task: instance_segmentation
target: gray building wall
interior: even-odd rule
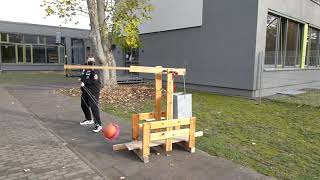
[[[239,1],[229,0],[204,0],[203,13],[203,25],[199,27],[156,33],[144,34],[142,44],[140,60],[142,65],[151,66],[155,66],[160,65],[168,67],[183,67],[187,68],[187,83],[195,87],[200,84],[202,89],[216,89],[213,91],[218,91],[235,94],[250,96],[253,90],[254,70],[255,65],[254,60],[255,55],[257,14],[258,14],[258,0],[243,0]]]
[[[65,37],[66,52],[67,58],[67,63],[71,65],[72,57],[71,38],[84,39],[88,39],[89,35],[89,31],[80,29],[66,28],[51,26],[31,24],[25,23],[20,23],[4,21],[0,21],[0,32],[7,33],[16,33],[36,35],[51,36],[56,36],[56,32],[61,32],[62,37]],[[63,70],[62,63],[61,65],[53,64],[19,64],[21,65],[15,64],[1,64],[0,67],[3,70]],[[85,47],[90,46],[90,42],[85,41]]]
[[[302,23],[306,23],[311,26],[320,28],[320,5],[315,3],[310,0],[259,0],[259,6],[257,26],[256,51],[255,65],[254,82],[254,89],[259,90],[261,83],[262,93],[264,96],[273,94],[281,90],[300,88],[310,87],[314,83],[320,82],[320,69],[316,70],[312,70],[292,69],[288,71],[280,69],[273,70],[269,70],[258,66],[263,65],[264,58],[262,58],[265,50],[266,40],[266,27],[267,17],[268,11],[279,15]],[[263,73],[259,73],[259,69],[264,69]]]

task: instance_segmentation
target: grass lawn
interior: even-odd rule
[[[207,152],[212,155],[222,157],[252,168],[263,174],[276,177],[282,179],[320,179],[320,113],[319,108],[304,106],[292,103],[274,102],[269,100],[255,101],[237,97],[231,97],[201,92],[193,92],[193,108],[194,114],[197,118],[197,130],[204,130],[204,137],[198,138],[197,145],[200,149]],[[135,112],[130,112],[126,108],[120,109],[116,109],[109,105],[105,110],[110,113],[123,119],[130,120],[130,114]],[[152,111],[153,105],[151,100],[137,108],[139,112],[147,112]],[[309,97],[309,95],[304,96]]]
[[[204,137],[198,138],[197,145],[200,149],[210,154],[232,160],[240,164],[250,167],[263,174],[283,179],[320,179],[320,92],[313,91],[296,97],[280,97],[274,101],[269,100],[255,101],[237,97],[232,97],[200,92],[192,92],[193,96],[193,108],[194,114],[197,118],[197,130],[204,130]],[[73,78],[64,78],[63,73],[4,73],[0,75],[0,83],[27,84],[31,82],[44,83],[50,84],[78,82]],[[124,107],[116,108],[111,105],[102,106],[104,110],[125,120],[130,120],[132,113],[152,111],[153,107],[153,101],[149,99],[146,103],[137,105],[133,108]]]
[[[6,72],[2,72],[0,75],[0,84],[19,84],[30,85],[34,85],[49,84],[47,85],[53,84],[51,85],[60,84],[71,83],[78,82],[73,78],[65,78],[64,79],[65,75],[63,71],[55,72],[35,72],[37,71],[31,72],[26,71],[24,72],[13,72],[10,71]]]

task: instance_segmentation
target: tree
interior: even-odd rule
[[[46,16],[56,15],[67,22],[73,20],[75,16],[82,15],[89,15],[90,21],[90,39],[91,39],[96,58],[101,65],[112,66],[117,66],[111,48],[114,43],[120,45],[124,48],[138,48],[140,45],[139,32],[139,28],[142,23],[150,18],[149,14],[154,9],[148,0],[43,0],[43,4],[41,6],[45,8]],[[113,87],[117,84],[116,79],[116,72],[113,70],[105,70],[103,73],[103,84],[109,87]]]

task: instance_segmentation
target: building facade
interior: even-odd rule
[[[215,92],[233,95],[238,95],[253,98],[275,94],[276,92],[289,89],[308,88],[320,82],[319,56],[320,44],[320,7],[319,2],[311,0],[243,0],[239,1],[229,0],[165,0],[159,1],[153,0],[156,9],[152,20],[141,27],[142,35],[142,46],[139,52],[139,63],[146,66],[187,67],[186,83],[191,88]],[[142,75],[146,78],[153,78],[150,76]]]
[[[0,69],[4,71],[9,70],[54,70],[63,70],[63,64],[83,64],[86,56],[90,53],[91,49],[90,50],[89,31],[87,30],[75,29],[31,24],[0,21]]]

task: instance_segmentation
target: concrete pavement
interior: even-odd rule
[[[67,152],[80,157],[77,161],[87,162],[87,167],[92,169],[89,173],[94,170],[103,176],[112,179],[118,179],[122,177],[129,179],[188,179],[205,180],[209,179],[226,180],[237,179],[242,180],[261,179],[271,179],[252,170],[236,164],[230,161],[208,155],[208,154],[198,150],[194,155],[175,147],[170,156],[165,156],[163,152],[158,156],[153,153],[150,158],[150,163],[144,164],[131,152],[112,152],[112,144],[122,142],[126,142],[130,140],[130,127],[129,123],[117,119],[105,113],[102,113],[102,119],[103,123],[114,122],[120,124],[121,130],[120,138],[115,142],[111,143],[104,140],[101,134],[93,134],[90,127],[81,127],[78,122],[84,118],[80,108],[80,99],[55,94],[54,87],[42,86],[10,86],[0,89],[0,95],[5,96],[8,91],[10,93],[9,97],[16,98],[17,103],[21,103],[21,109],[25,108],[23,113],[29,113],[48,130],[43,132],[51,133],[63,140],[65,144],[62,148],[71,149]],[[6,103],[0,103],[0,110],[9,105],[12,99],[5,99]],[[18,114],[15,107],[11,107],[8,114]],[[8,118],[13,119],[24,118],[25,114],[21,114]],[[8,120],[0,120],[1,125],[13,122]],[[20,131],[20,129],[12,129],[12,134],[16,131]],[[21,157],[30,155],[21,153]],[[36,135],[38,131],[32,130]],[[70,171],[76,173],[79,170]],[[51,147],[47,150],[51,152]],[[22,143],[21,147],[26,146]],[[57,162],[58,165],[63,165]],[[47,144],[45,140],[42,141]],[[6,143],[10,144],[8,140]]]
[[[0,145],[0,179],[6,180],[15,179],[103,179],[99,175],[74,153],[70,149],[65,146],[65,143],[49,131],[34,118],[32,114],[25,109],[18,100],[11,96],[7,91],[0,87]]]

